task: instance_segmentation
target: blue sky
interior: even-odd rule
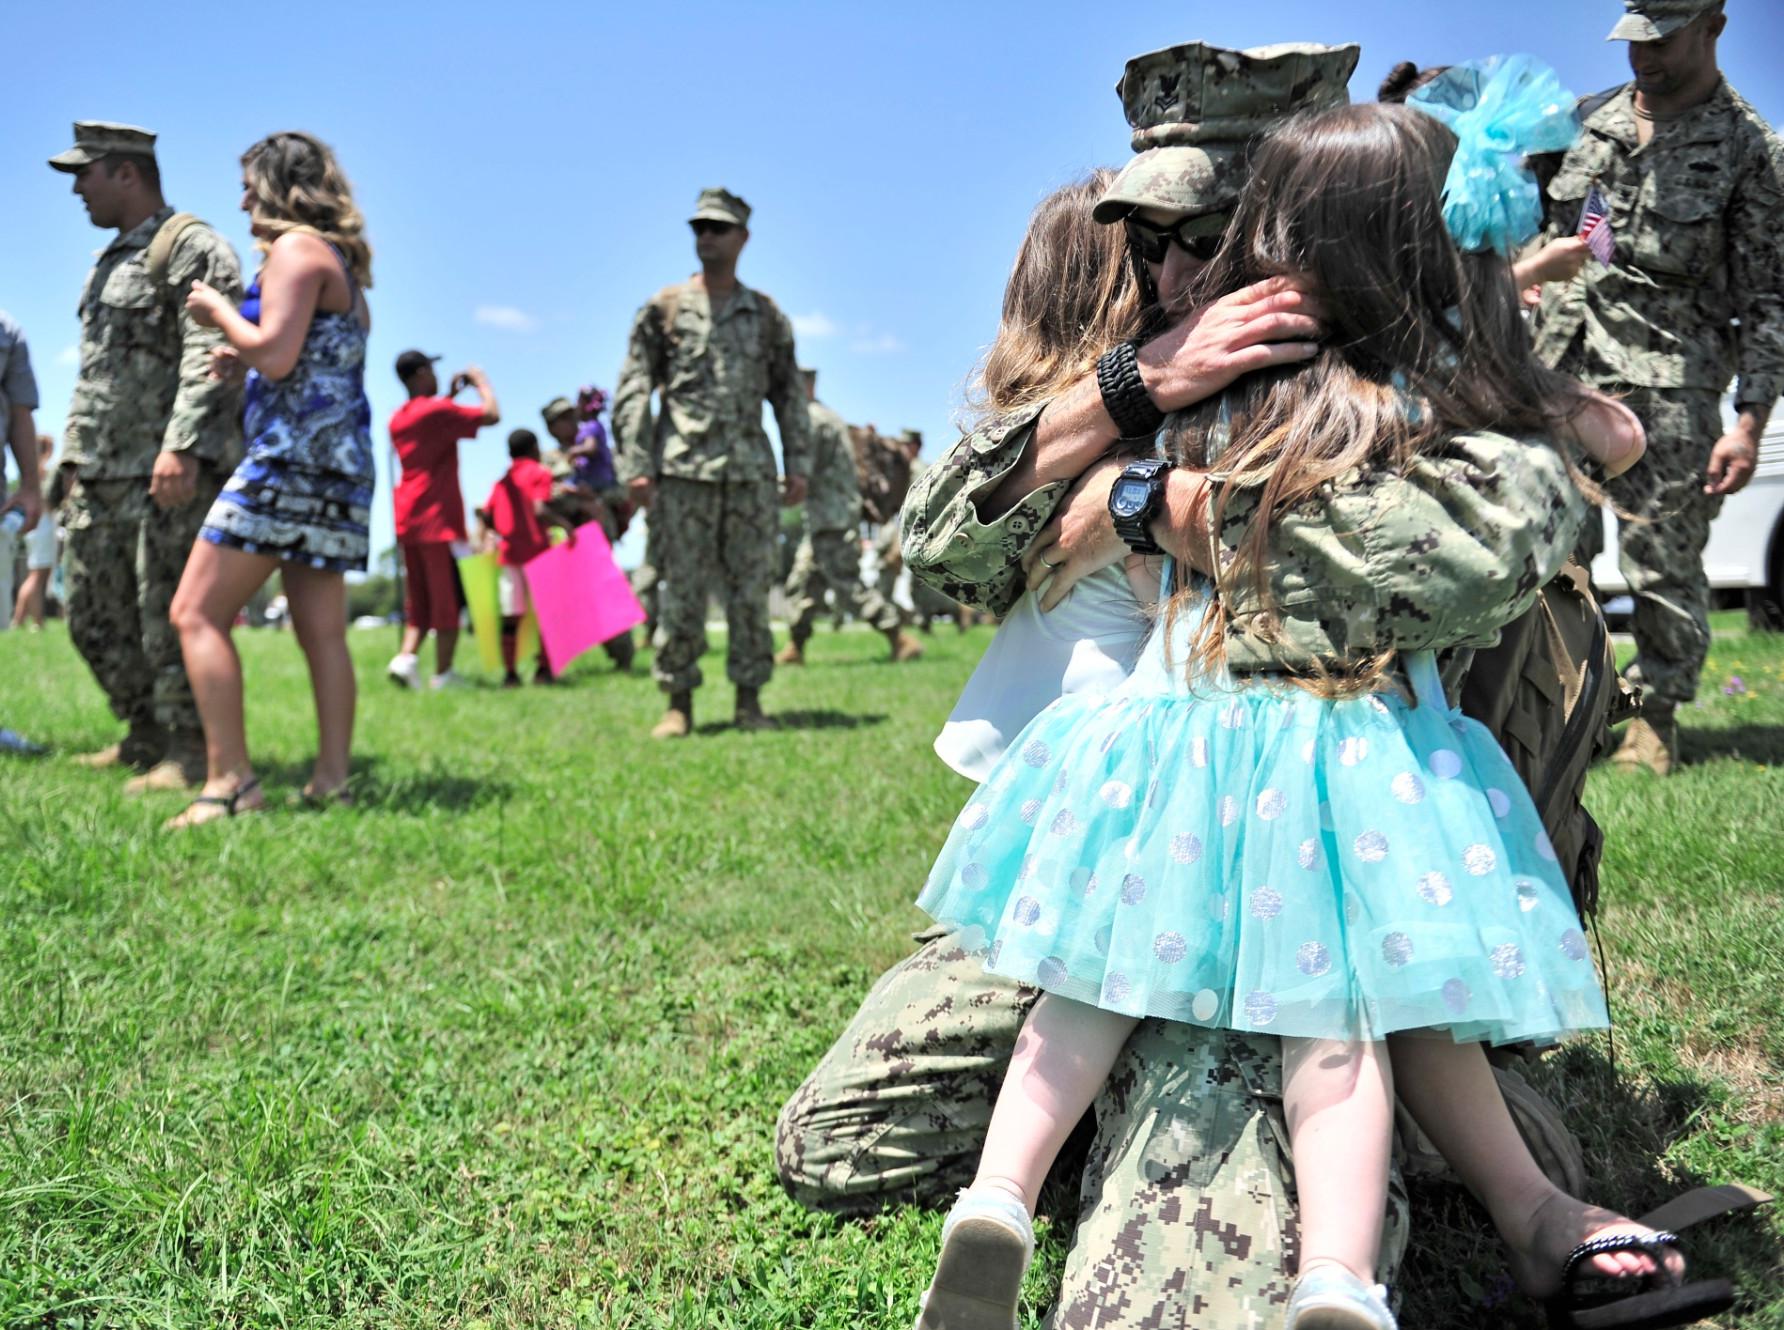
[[[701,186],[724,184],[757,210],[740,274],[795,316],[802,361],[820,368],[820,394],[851,421],[922,429],[930,457],[946,445],[963,385],[994,330],[1003,281],[1032,206],[1054,186],[1128,155],[1128,134],[1112,87],[1129,55],[1190,39],[1241,47],[1283,40],[1358,41],[1364,50],[1352,94],[1363,99],[1397,59],[1434,63],[1507,50],[1545,57],[1580,94],[1626,79],[1625,46],[1602,39],[1622,10],[1619,0],[1345,0],[1282,0],[1266,5],[1028,3],[852,5],[777,3],[337,3],[255,8],[193,0],[162,12],[101,0],[78,8],[21,4],[7,15],[10,81],[0,179],[0,300],[29,336],[44,401],[39,426],[59,435],[73,383],[77,292],[94,250],[105,244],[44,158],[68,145],[74,119],[116,119],[157,129],[169,201],[216,223],[251,264],[246,221],[237,210],[238,154],[264,132],[301,127],[332,142],[355,186],[376,249],[371,389],[381,460],[373,548],[391,541],[382,423],[403,397],[389,365],[411,344],[488,370],[505,412],[503,424],[463,449],[465,492],[477,503],[504,466],[506,429],[539,426],[538,407],[583,382],[612,387],[633,312],[652,292],[695,267],[685,219]],[[1769,0],[1730,0],[1722,63],[1731,81],[1775,125],[1784,120],[1784,7]]]

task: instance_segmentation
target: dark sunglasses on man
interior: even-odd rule
[[[1173,243],[1193,258],[1205,263],[1211,261],[1219,247],[1224,226],[1210,230],[1210,219],[1206,216],[1186,218],[1168,226],[1161,226],[1130,214],[1125,220],[1127,235],[1142,259],[1149,263],[1163,263],[1169,246]]]
[[[735,227],[735,223],[706,219],[696,219],[690,222],[691,229],[696,236],[703,236],[709,234],[722,236],[730,233]]]

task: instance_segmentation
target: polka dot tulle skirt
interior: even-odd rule
[[[1156,629],[1133,676],[1112,694],[1063,697],[1027,726],[959,816],[918,904],[984,946],[989,971],[1114,1011],[1264,1033],[1319,1038],[1379,1038],[1394,1031],[1432,1029],[1465,1041],[1544,1042],[1609,1023],[1584,933],[1530,797],[1489,731],[1448,706],[1430,653],[1405,658],[1413,690],[1332,701],[1292,687],[1185,678],[1192,614]]]

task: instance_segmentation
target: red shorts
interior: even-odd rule
[[[460,602],[455,565],[450,542],[401,542],[405,571],[404,617],[406,625],[424,631],[457,631],[460,621]]]

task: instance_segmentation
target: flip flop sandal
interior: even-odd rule
[[[1683,1284],[1664,1269],[1665,1250],[1681,1247],[1677,1236],[1667,1231],[1650,1234],[1616,1234],[1594,1239],[1575,1247],[1563,1269],[1563,1291],[1546,1303],[1550,1327],[1575,1330],[1657,1330],[1694,1323],[1728,1309],[1734,1301],[1734,1287],[1724,1279]],[[1646,1254],[1654,1260],[1659,1272],[1648,1276],[1606,1276],[1586,1267],[1586,1262],[1599,1255],[1625,1251]]]
[[[223,807],[228,818],[234,818],[240,813],[259,811],[256,809],[241,810],[240,805],[242,799],[261,787],[259,778],[251,778],[228,795],[198,795],[188,804],[188,811],[193,807],[202,805]],[[202,823],[183,823],[178,829],[183,830]],[[217,819],[205,819],[211,821]]]

